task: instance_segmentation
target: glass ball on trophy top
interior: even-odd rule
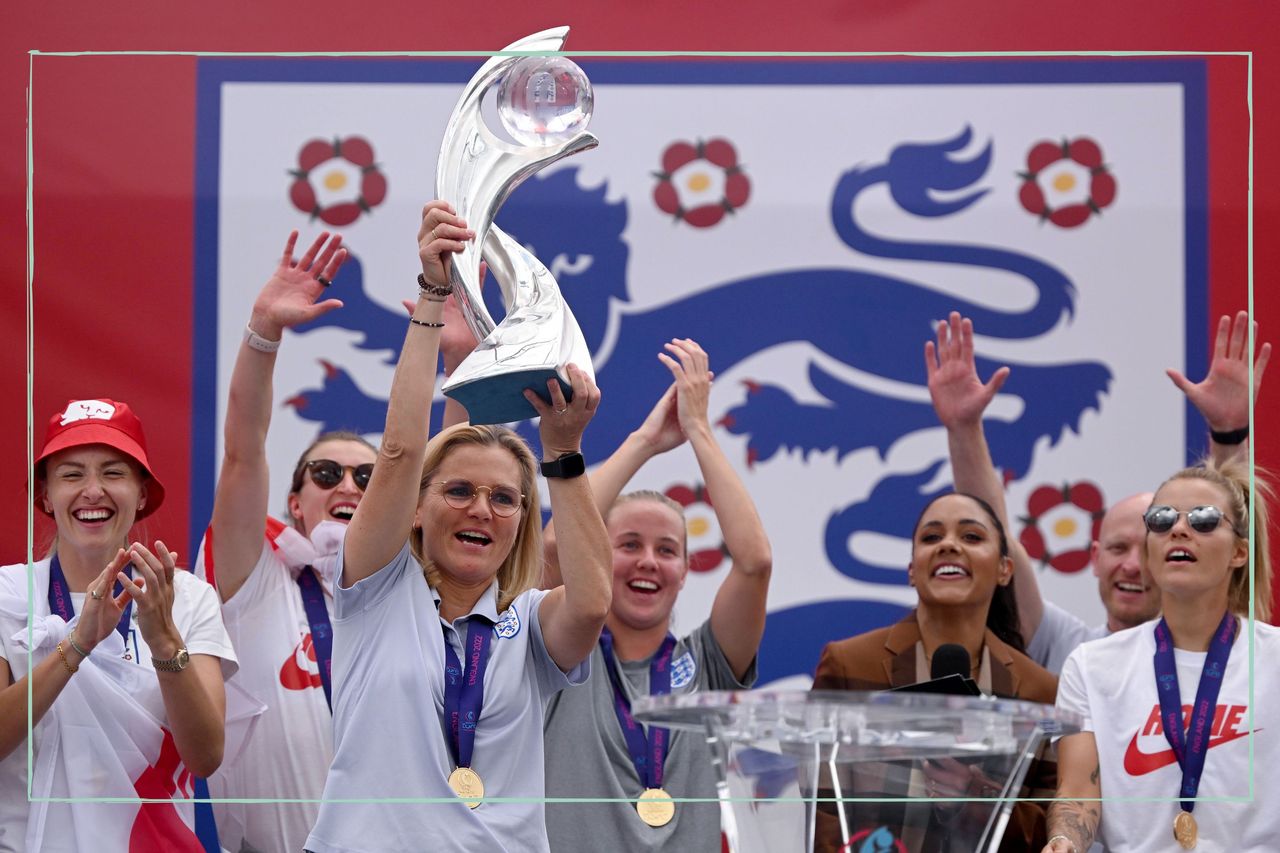
[[[591,84],[580,67],[565,57],[525,57],[517,61],[499,83],[497,94],[497,111],[502,124],[513,139],[530,146],[550,146],[569,140],[584,130],[591,119],[594,102]]]

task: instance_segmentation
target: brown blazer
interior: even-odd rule
[[[813,690],[879,690],[916,683],[916,645],[921,637],[914,610],[894,625],[828,644],[823,650],[815,676]],[[1055,701],[1058,679],[1026,656],[1007,645],[987,630],[983,641],[990,653],[992,693],[1001,697],[1051,704]],[[1039,851],[1046,840],[1044,807],[1040,803],[1020,802],[1015,807],[1002,839],[1000,851]],[[840,827],[834,803],[819,803],[814,850],[835,852],[841,845]],[[1056,780],[1056,767],[1050,762],[1037,761],[1029,774],[1027,784],[1035,790],[1034,795],[1051,796]],[[945,849],[945,829],[935,826],[920,848],[923,852]],[[873,825],[881,812],[892,814],[892,804],[881,806],[853,805]]]
[[[914,609],[899,622],[887,627],[827,644],[819,661],[813,686],[814,690],[878,690],[908,685],[917,682],[915,646],[921,637]],[[1058,678],[999,639],[988,629],[983,640],[990,653],[992,692],[997,696],[1049,704],[1055,702]]]

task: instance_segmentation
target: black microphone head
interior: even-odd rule
[[[931,679],[944,678],[953,675],[958,675],[966,678],[970,676],[971,669],[970,656],[966,648],[960,644],[941,644],[934,652],[931,662]]]

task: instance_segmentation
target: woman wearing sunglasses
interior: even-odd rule
[[[332,591],[341,536],[361,499],[376,457],[376,448],[354,433],[330,433],[319,437],[302,453],[292,474],[284,523],[268,516],[269,473],[265,448],[272,407],[272,379],[283,330],[311,321],[343,303],[323,297],[346,257],[340,235],[320,234],[298,261],[293,256],[298,233],[290,234],[276,269],[256,297],[231,376],[224,428],[224,453],[210,526],[196,570],[219,589],[227,629],[243,663],[229,687],[229,728],[248,728],[247,741],[208,782],[214,799],[319,800],[332,756],[332,715],[329,707]],[[220,844],[229,850],[300,851],[319,811],[316,802],[216,803],[215,807]]]
[[[343,542],[334,614],[334,757],[317,823],[306,843],[310,851],[548,850],[544,816],[543,711],[546,700],[568,684],[581,682],[610,605],[609,549],[605,529],[583,473],[580,439],[600,400],[599,392],[582,370],[569,366],[572,400],[566,401],[556,382],[548,382],[550,406],[529,390],[524,394],[539,414],[543,465],[557,526],[565,586],[549,592],[535,589],[542,563],[537,464],[527,445],[505,427],[458,425],[428,440],[427,425],[449,281],[449,258],[475,236],[447,204],[434,201],[425,207],[419,233],[420,287],[393,382],[384,437],[372,478]],[[391,799],[436,800],[426,805],[386,802]]]
[[[597,505],[605,511],[612,550],[613,594],[608,624],[592,654],[592,673],[587,689],[560,693],[549,703],[546,729],[548,797],[615,799],[611,802],[548,804],[548,831],[555,851],[720,851],[720,819],[712,754],[702,734],[634,725],[629,705],[639,695],[750,688],[756,677],[756,658],[764,627],[772,560],[770,544],[750,495],[717,442],[707,415],[711,382],[707,353],[692,339],[673,339],[658,356],[675,380],[644,421],[590,477]],[[618,496],[645,462],[688,441],[692,448],[722,533],[729,562],[708,619],[679,639],[671,633],[671,614],[691,568],[684,508],[667,496],[648,490]],[[558,585],[557,555],[562,519],[555,517],[556,548],[548,548],[547,586]],[[671,803],[670,798],[710,798],[706,803]]]
[[[31,568],[24,564],[0,568],[0,790],[0,851],[162,850],[195,853],[202,849],[193,830],[191,774],[206,775],[216,770],[224,754],[224,676],[235,672],[235,656],[221,620],[216,591],[190,573],[176,568],[177,556],[160,541],[147,548],[134,525],[160,507],[166,494],[149,461],[141,422],[126,403],[104,399],[72,401],[50,419],[45,443],[35,461],[34,506],[54,520],[57,534],[47,556]],[[101,803],[101,798],[139,798],[160,801]],[[33,733],[28,767],[28,689]]]
[[[1265,624],[1271,599],[1271,575],[1266,532],[1269,491],[1262,480],[1255,481],[1257,501],[1251,508],[1248,469],[1236,461],[1217,468],[1198,466],[1179,471],[1159,488],[1147,513],[1143,559],[1162,595],[1163,618],[1078,647],[1064,665],[1057,704],[1084,717],[1083,732],[1059,740],[1059,799],[1050,808],[1048,853],[1084,853],[1097,836],[1109,850],[1134,851],[1181,849],[1267,851],[1276,849],[1280,815],[1262,801],[1280,787],[1280,740],[1250,735],[1280,725],[1280,683],[1273,663],[1280,655],[1280,629]],[[1250,798],[1256,791],[1257,802],[1214,802],[1213,798]],[[1250,511],[1254,538],[1250,554]]]

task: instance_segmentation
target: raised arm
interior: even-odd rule
[[[1094,842],[1102,811],[1099,759],[1095,736],[1092,732],[1081,732],[1061,738],[1057,743],[1059,780],[1056,800],[1049,805],[1047,827],[1049,841],[1041,853],[1085,853]]]
[[[589,475],[590,485],[598,511],[604,517],[632,478],[648,460],[683,443],[686,439],[680,426],[676,406],[676,387],[673,383],[662,396],[646,418],[643,424],[629,435],[612,455]],[[552,589],[561,584],[555,522],[554,517],[544,530],[544,571],[541,588]]]
[[[414,309],[393,378],[385,430],[373,475],[345,535],[342,585],[347,588],[388,564],[403,546],[412,528],[429,431],[428,426],[444,312],[445,296],[439,291],[422,290]],[[447,203],[433,200],[425,206],[417,240],[424,278],[431,288],[447,289],[450,254],[461,251],[474,234]]]
[[[231,378],[224,429],[224,455],[216,492],[211,525],[213,558],[218,591],[223,601],[230,600],[245,582],[259,558],[263,542],[264,524],[268,512],[269,474],[265,448],[273,397],[273,373],[282,330],[311,321],[343,304],[338,299],[319,300],[347,256],[340,236],[322,232],[299,261],[292,257],[299,232],[291,232],[279,263],[254,302],[245,338],[241,343]]]
[[[1252,350],[1249,339],[1250,325],[1247,312],[1239,311],[1233,320],[1228,314],[1221,317],[1218,326],[1213,357],[1206,378],[1194,384],[1176,369],[1169,369],[1165,372],[1203,416],[1211,431],[1210,453],[1214,462],[1221,463],[1238,455],[1247,455],[1250,399],[1249,363]],[[1271,351],[1271,343],[1264,343],[1259,350],[1253,366],[1252,398],[1255,404]],[[1257,322],[1252,324],[1253,338],[1257,339]],[[1222,443],[1219,438],[1229,438],[1232,443]]]
[[[605,526],[586,477],[550,477],[547,482],[552,512],[558,525],[558,547],[563,584],[549,591],[541,602],[538,616],[546,648],[553,661],[566,673],[585,659],[597,642],[610,608],[612,589],[611,551]],[[538,412],[543,462],[553,461],[565,455],[580,452],[582,433],[599,405],[600,393],[588,376],[572,364],[567,368],[573,393],[572,403],[567,403],[556,380],[548,380],[550,406],[528,389],[524,394]]]
[[[977,374],[974,352],[972,322],[953,311],[948,320],[939,323],[936,346],[932,341],[925,343],[925,361],[931,400],[941,423],[946,428],[955,489],[982,498],[995,510],[1006,530],[1010,531],[1003,484],[991,458],[982,422],[983,413],[1003,385],[1010,372],[1009,367],[1000,367],[984,385]],[[1015,569],[1015,591],[1022,635],[1028,642],[1035,635],[1043,616],[1043,603],[1035,575],[1025,551],[1010,533],[1008,539]]]
[[[736,677],[742,679],[756,656],[765,626],[768,587],[772,568],[771,547],[755,505],[746,488],[715,439],[708,417],[708,406],[711,381],[708,354],[691,339],[673,339],[658,357],[671,371],[675,380],[679,424],[693,449],[731,560],[731,569],[718,590],[711,612],[711,629]]]

